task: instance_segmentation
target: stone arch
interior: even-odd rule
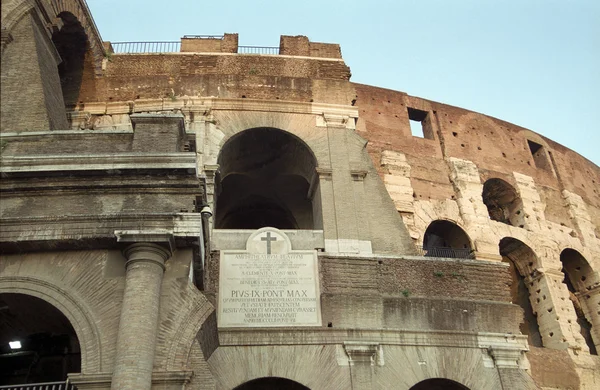
[[[179,370],[186,365],[195,340],[199,341],[205,359],[208,359],[214,350],[219,345],[202,345],[203,341],[211,338],[209,337],[203,337],[204,334],[217,333],[216,320],[216,313],[213,306],[208,302],[207,298],[194,287],[190,292],[196,298],[196,303],[191,310],[187,311],[180,321],[168,351],[166,366],[168,370],[173,371]]]
[[[431,378],[422,381],[412,386],[409,390],[470,390],[469,388],[456,381],[444,378]]]
[[[464,229],[454,222],[449,220],[439,219],[431,222],[428,226],[424,234],[423,243],[423,248],[426,252],[425,256],[444,257],[471,257],[474,247],[471,239]]]
[[[523,321],[519,326],[522,334],[527,335],[529,344],[538,347],[542,347],[542,338],[539,325],[537,319],[536,310],[538,305],[539,293],[532,293],[531,289],[533,282],[529,282],[529,279],[537,275],[540,264],[538,257],[531,248],[520,240],[510,237],[504,237],[499,244],[499,251],[503,261],[510,265],[509,271],[512,277],[511,294],[513,303],[519,305],[523,310]]]
[[[0,293],[15,293],[33,296],[41,299],[58,309],[70,322],[78,338],[81,350],[81,373],[94,373],[102,371],[101,350],[101,345],[99,331],[88,309],[81,304],[81,299],[78,299],[59,287],[44,281],[32,278],[11,276],[12,277],[0,277]]]
[[[286,378],[276,377],[262,377],[264,378],[259,378],[248,381],[234,388],[234,390],[284,390],[282,389],[291,390],[311,390],[305,386],[300,383]]]
[[[222,146],[217,160],[219,168],[217,179],[217,199],[215,207],[215,228],[253,229],[268,226],[284,229],[311,229],[322,224],[314,219],[319,217],[312,201],[315,195],[312,184],[316,179],[317,160],[313,152],[300,138],[288,132],[275,128],[262,127],[245,130],[233,136]]]
[[[525,214],[523,211],[523,204],[515,188],[504,180],[497,178],[490,178],[483,184],[482,199],[488,210],[489,216],[492,220],[518,227],[524,227],[525,221]]]
[[[586,343],[591,353],[597,356],[598,352],[595,344],[600,344],[600,340],[594,340],[592,333],[592,324],[587,317],[584,297],[587,296],[587,292],[600,284],[598,277],[582,254],[574,249],[566,248],[560,253],[560,260],[563,266],[562,272],[565,276],[563,283],[566,284],[569,291],[569,297],[574,307],[577,317],[577,322],[580,327],[580,332]]]

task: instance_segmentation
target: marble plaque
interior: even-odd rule
[[[261,228],[251,235],[246,243],[246,251],[238,250],[221,250],[220,257],[218,327],[284,327],[321,326],[320,300],[317,256],[316,251],[296,251],[292,250],[289,238],[282,232],[274,228]]]

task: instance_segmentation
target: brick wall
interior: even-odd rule
[[[245,98],[302,101],[319,101],[327,103],[349,104],[354,95],[354,89],[347,81],[350,76],[349,68],[341,61],[316,60],[269,56],[178,55],[113,55],[104,76],[95,80],[95,85],[90,85],[91,80],[84,80],[81,91],[80,100],[85,102],[108,101],[127,101],[148,98],[168,98],[177,99],[181,96],[212,96],[228,98]]]
[[[16,25],[12,32],[13,40],[7,47],[2,57],[1,96],[2,100],[1,113],[1,123],[2,131],[24,131],[68,128],[58,73],[56,60],[51,51],[51,43],[34,20],[33,16],[27,15]]]
[[[527,129],[481,114],[476,113],[460,108],[409,96],[402,92],[353,83],[356,89],[356,105],[359,109],[357,132],[370,141],[367,148],[381,175],[386,173],[379,165],[382,151],[391,150],[404,153],[411,167],[411,183],[418,199],[449,199],[454,193],[447,177],[447,168],[443,158],[452,157],[473,161],[481,171],[486,171],[489,177],[510,177],[515,171],[533,178],[537,186],[543,188],[550,201],[550,207],[547,213],[553,222],[569,224],[564,211],[558,211],[560,200],[557,195],[563,188],[580,195],[591,208],[600,208],[600,168],[576,153]],[[428,111],[435,129],[432,139],[413,137],[410,132],[407,107]],[[531,140],[542,145],[548,153],[550,169],[537,168],[526,140]]]

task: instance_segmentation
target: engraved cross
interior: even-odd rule
[[[270,232],[266,232],[266,237],[261,237],[261,241],[266,241],[267,247],[267,254],[271,254],[271,243],[272,241],[276,241],[278,239],[275,237],[271,237],[271,233]]]

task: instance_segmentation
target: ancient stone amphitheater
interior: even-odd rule
[[[435,389],[600,389],[600,168],[580,155],[534,132],[486,115],[381,88],[353,83],[338,45],[312,42],[303,36],[281,36],[279,47],[239,47],[237,34],[183,37],[180,42],[103,43],[84,0],[2,0],[1,76],[0,389],[33,389],[35,383],[50,383],[57,389]]]

